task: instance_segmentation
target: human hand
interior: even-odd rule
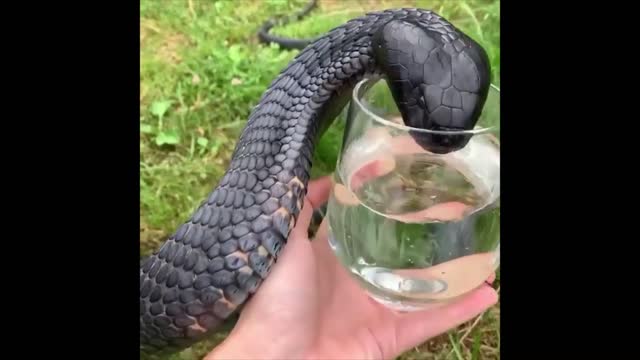
[[[408,350],[473,318],[497,302],[497,293],[486,284],[455,302],[433,309],[401,314],[395,313],[372,300],[337,261],[328,244],[326,222],[321,226],[313,241],[308,240],[307,231],[313,210],[327,201],[332,184],[329,176],[310,182],[303,209],[277,264],[254,297],[249,301],[240,316],[235,328],[224,342],[206,356],[204,360],[223,359],[300,359],[304,358],[329,359],[385,359],[395,357]]]

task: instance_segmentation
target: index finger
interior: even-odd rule
[[[309,181],[309,189],[306,198],[311,204],[313,209],[316,209],[322,206],[328,200],[332,185],[331,176],[327,175],[314,180]]]
[[[308,182],[309,189],[304,199],[303,204],[297,219],[296,224],[291,233],[289,238],[302,238],[306,237],[307,231],[310,225],[313,211],[324,204],[328,199],[330,193],[332,180],[328,175]]]

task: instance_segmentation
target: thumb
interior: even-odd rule
[[[497,303],[498,297],[494,289],[484,284],[483,286],[458,300],[446,305],[429,310],[404,314],[397,318],[395,325],[396,330],[397,348],[394,353],[401,353],[411,349],[419,345],[432,338],[442,334],[472,319],[488,309]]]

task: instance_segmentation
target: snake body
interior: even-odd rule
[[[272,82],[252,112],[238,140],[228,169],[209,195],[159,249],[140,263],[140,334],[141,350],[178,349],[186,347],[219,329],[224,320],[239,312],[268,276],[284,246],[300,212],[306,192],[315,144],[348,102],[355,83],[366,77],[378,77],[386,79],[406,125],[417,128],[440,130],[470,129],[474,127],[485,101],[490,84],[490,69],[488,57],[482,47],[435,12],[419,9],[392,9],[363,15],[335,28],[308,44]],[[432,151],[445,152],[461,146],[467,139],[456,141],[414,131],[413,136],[420,145]]]

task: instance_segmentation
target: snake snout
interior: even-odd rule
[[[444,154],[460,150],[466,146],[472,135],[470,134],[455,134],[451,133],[447,134],[427,133],[415,131],[409,132],[416,142],[418,144],[427,151],[437,154]]]
[[[407,124],[411,126],[423,130],[414,130],[410,132],[415,141],[424,149],[430,152],[438,154],[444,154],[459,150],[466,146],[471,136],[470,134],[463,132],[472,128],[475,121],[474,114],[470,113],[466,113],[446,104],[446,97],[443,96],[443,91],[434,91],[434,86],[421,86],[421,92],[416,106],[412,111],[406,112],[407,116]],[[455,94],[450,96],[460,96],[456,89],[451,88],[450,94]],[[454,132],[461,132],[459,135]]]

